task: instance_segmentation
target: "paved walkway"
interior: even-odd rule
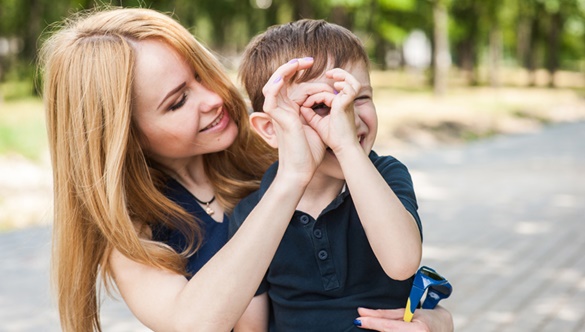
[[[457,331],[585,331],[585,225],[585,141],[585,123],[555,125],[537,134],[495,138],[459,147],[455,147],[398,155],[411,169],[418,195],[425,236],[423,264],[433,267],[453,282],[454,294],[442,304],[452,311]],[[59,331],[56,314],[48,292],[49,229],[42,227],[0,234],[0,331]],[[146,331],[130,314],[122,303],[106,300],[102,315],[104,331]]]

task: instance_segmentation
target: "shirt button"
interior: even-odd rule
[[[314,236],[319,239],[322,238],[322,231],[319,229],[315,229],[313,232]]]
[[[300,218],[300,222],[305,225],[309,223],[310,221],[309,217],[306,215],[302,215]]]
[[[318,252],[318,258],[321,260],[326,260],[328,257],[328,252],[326,250],[322,250]]]

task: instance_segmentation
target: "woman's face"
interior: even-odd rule
[[[198,75],[175,50],[163,42],[155,40],[147,40],[137,43],[137,50],[135,80],[133,84],[134,106],[133,116],[141,132],[146,139],[141,144],[149,157],[164,165],[168,165],[187,160],[195,156],[224,150],[230,146],[236,138],[238,129],[234,121],[230,118],[221,98],[214,92],[208,89],[201,83]]]

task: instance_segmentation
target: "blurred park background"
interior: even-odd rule
[[[240,53],[249,40],[268,26],[301,18],[322,18],[347,27],[360,36],[367,48],[373,63],[372,77],[380,120],[378,147],[387,149],[431,148],[440,144],[459,144],[495,135],[533,131],[551,123],[583,120],[585,115],[585,0],[205,0],[130,0],[108,1],[78,0],[0,0],[0,231],[49,222],[50,180],[43,114],[39,85],[42,78],[36,75],[36,51],[52,25],[76,11],[103,6],[149,7],[170,13],[216,54],[235,79]]]
[[[77,11],[105,5],[151,8],[169,12],[217,55],[235,81],[241,52],[251,38],[269,26],[301,18],[322,18],[349,28],[363,40],[372,60],[372,80],[379,121],[376,151],[403,159],[411,170],[425,225],[424,263],[437,268],[452,281],[456,290],[446,306],[453,312],[457,331],[583,331],[585,324],[585,274],[582,254],[585,244],[581,223],[583,214],[585,155],[583,133],[585,126],[585,0],[143,0],[139,1],[45,0],[0,0],[0,262],[0,331],[59,331],[56,314],[48,294],[48,263],[51,217],[51,176],[36,61],[37,49],[54,23]],[[119,301],[109,309],[106,301],[104,320],[107,331],[143,331]]]

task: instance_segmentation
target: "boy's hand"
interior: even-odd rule
[[[324,103],[319,104],[324,110],[317,110],[313,105],[313,109],[318,114],[325,117],[329,112],[330,106],[336,91],[330,84],[319,82],[302,82],[300,83],[291,85],[288,90],[288,98],[301,107],[306,103],[309,98],[312,100],[326,100],[327,105]]]
[[[316,130],[319,135],[326,145],[336,153],[341,149],[353,144],[359,144],[356,129],[356,118],[354,113],[353,102],[358,92],[361,88],[361,84],[350,74],[346,71],[340,68],[336,68],[326,72],[326,77],[334,80],[334,91],[330,92],[325,91],[316,93],[308,97],[300,108],[301,113],[309,125]],[[330,106],[329,114],[318,109],[313,109],[317,105],[321,105],[325,109]]]
[[[311,57],[301,59],[294,59],[279,67],[273,74],[262,90],[265,100],[263,108],[265,113],[271,117],[277,139],[279,152],[279,170],[300,172],[311,178],[315,170],[322,160],[325,152],[325,147],[315,130],[301,121],[300,106],[288,96],[290,87],[290,79],[296,72],[309,68],[314,63]]]

